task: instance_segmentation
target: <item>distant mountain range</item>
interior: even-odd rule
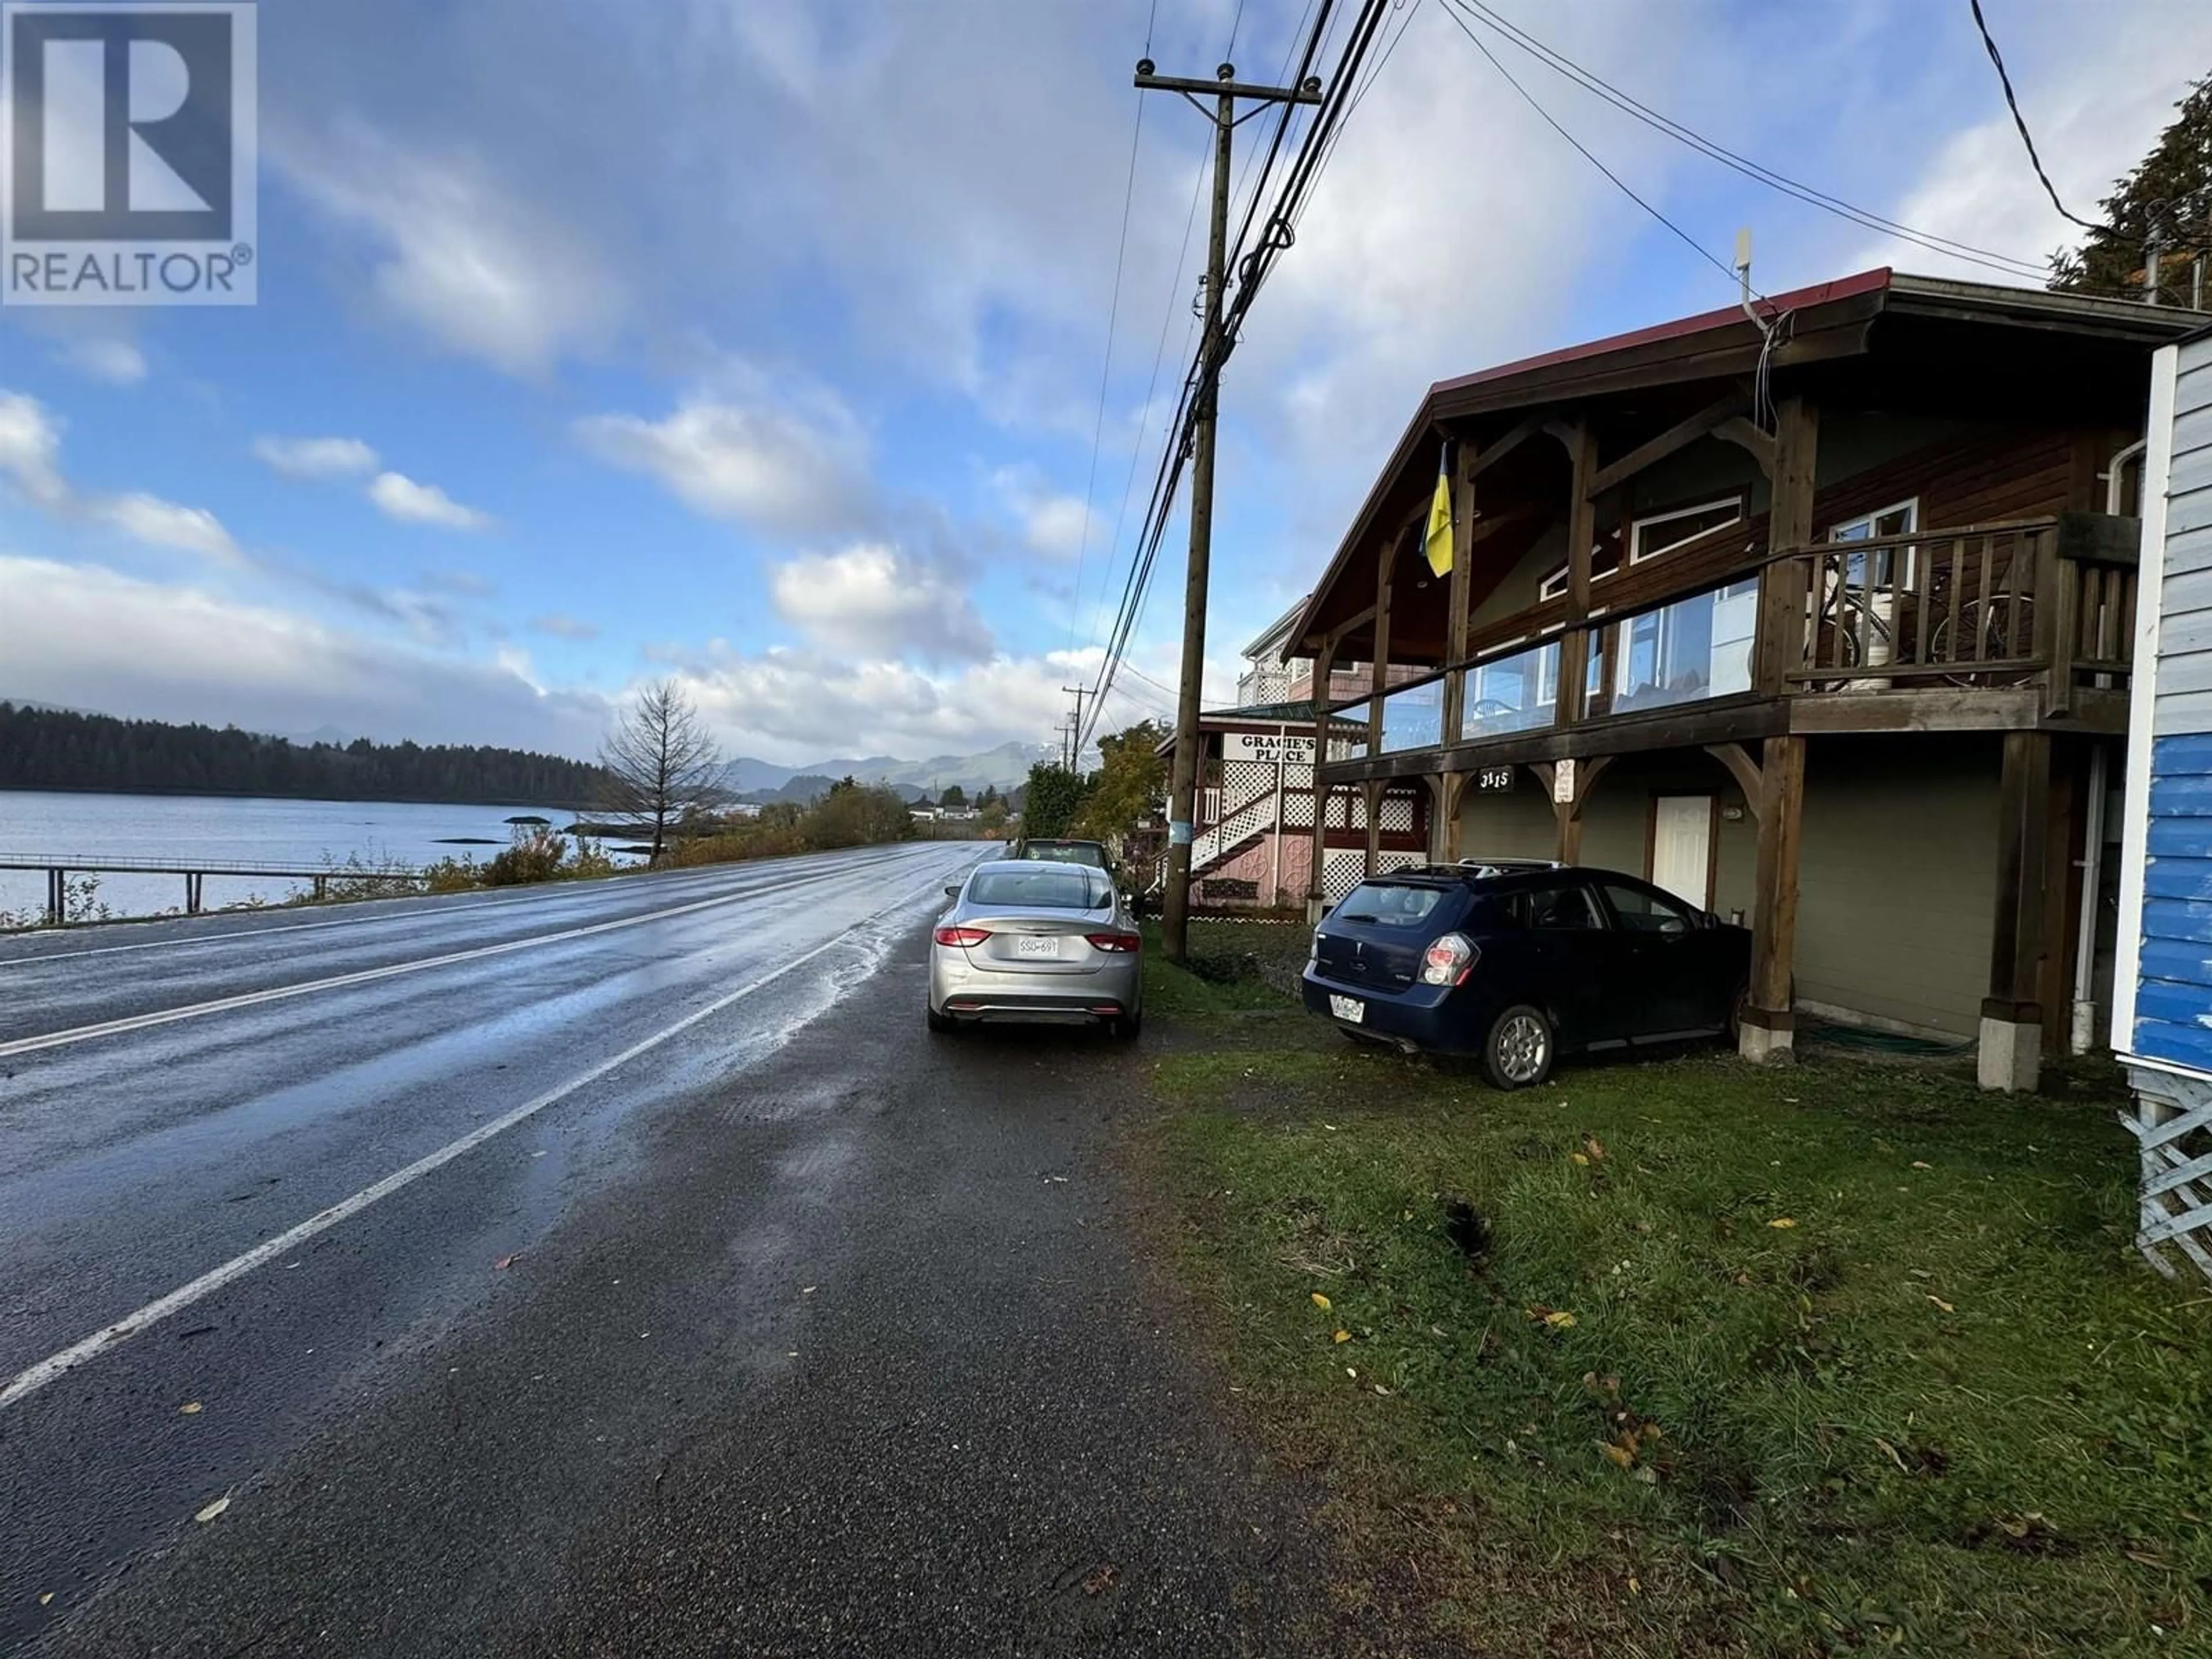
[[[724,785],[745,800],[810,799],[826,791],[831,782],[849,775],[863,783],[896,787],[909,799],[937,794],[956,784],[972,795],[988,785],[1004,793],[1026,782],[1032,764],[1054,758],[1057,751],[1050,745],[1012,743],[972,756],[941,756],[918,762],[881,756],[856,759],[831,759],[787,767],[746,757],[732,760],[724,766]]]

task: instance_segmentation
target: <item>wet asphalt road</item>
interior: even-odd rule
[[[1328,1652],[1327,1566],[1304,1516],[1310,1503],[1219,1421],[1219,1387],[1173,1334],[1127,1228],[1115,1146],[1142,1108],[1142,1055],[1087,1034],[1015,1033],[933,1041],[919,1018],[927,922],[976,848],[893,848],[527,893],[81,932],[0,942],[0,1650],[94,1654],[967,1654]],[[292,1243],[284,1235],[336,1205],[342,1218]]]

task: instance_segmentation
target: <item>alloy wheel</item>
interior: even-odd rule
[[[1547,1057],[1548,1036],[1540,1021],[1532,1015],[1522,1014],[1507,1020],[1500,1028],[1496,1037],[1498,1069],[1516,1084],[1528,1084],[1541,1075]]]

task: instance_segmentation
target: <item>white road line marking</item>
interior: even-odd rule
[[[551,1089],[170,1292],[89,1336],[20,1372],[0,1390],[0,1410],[8,1407],[161,1321],[208,1296],[412,1183],[835,948],[851,942],[848,927],[824,942]],[[870,921],[913,904],[927,891],[926,885],[878,909]]]
[[[874,868],[878,860],[812,873],[787,883],[750,888],[682,905],[562,930],[323,978],[0,1042],[0,1059],[40,1051],[332,990],[347,988],[415,973],[617,931],[753,899],[774,892]]]
[[[488,898],[468,903],[447,903],[398,912],[386,911],[312,922],[205,933],[186,936],[66,951],[42,951],[0,958],[0,971],[55,962],[147,951],[233,944],[286,933],[344,927],[361,928],[401,921],[421,921],[451,915],[463,915],[599,891],[607,883],[649,881],[669,885],[697,884],[710,874],[756,873],[781,860],[683,872],[645,872],[597,878],[501,898]],[[417,895],[362,902],[386,904],[443,896]],[[817,861],[821,855],[799,855],[798,860]],[[252,913],[240,910],[228,913],[241,917]]]

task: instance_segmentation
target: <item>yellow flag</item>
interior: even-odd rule
[[[1425,544],[1425,556],[1434,574],[1442,578],[1449,573],[1453,565],[1452,508],[1447,468],[1440,458],[1439,472],[1429,517]]]

